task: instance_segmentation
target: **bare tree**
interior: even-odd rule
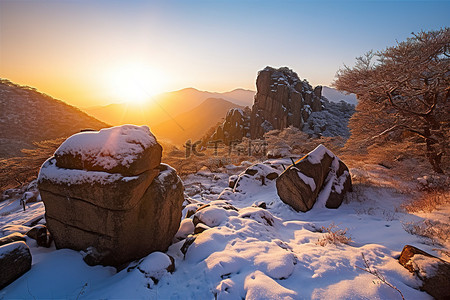
[[[409,132],[425,141],[425,153],[434,171],[443,173],[442,160],[448,150],[450,104],[449,106],[450,90],[450,27],[435,31],[414,33],[411,38],[376,53],[370,52],[356,59],[356,65],[352,68],[346,66],[338,71],[334,85],[338,90],[354,93],[358,96],[359,102],[354,118],[350,123],[352,134],[370,131],[373,138],[396,132]]]

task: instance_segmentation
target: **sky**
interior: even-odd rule
[[[230,0],[178,1],[101,1],[97,0],[43,1],[0,0],[0,76],[18,83],[35,87],[44,92],[74,105],[85,107],[125,101],[126,96],[137,100],[144,90],[146,97],[158,93],[192,87],[202,90],[222,92],[240,88],[256,90],[255,82],[258,71],[269,65],[275,67],[288,66],[313,85],[331,85],[337,70],[344,65],[353,65],[355,58],[372,49],[381,50],[411,36],[411,32],[434,30],[450,25],[450,1],[283,1]]]

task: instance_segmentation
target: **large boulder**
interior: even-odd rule
[[[407,244],[403,249],[399,259],[399,263],[420,279],[421,279],[423,283],[421,289],[429,294],[438,300],[443,299],[450,299],[450,291],[449,287],[450,279],[450,263],[449,263],[415,247]]]
[[[0,246],[0,290],[2,289],[31,269],[32,259],[30,251],[28,247],[25,242],[21,241],[15,242]]]
[[[119,266],[129,261],[140,258],[154,251],[166,251],[179,227],[181,218],[182,204],[184,200],[182,183],[175,170],[168,165],[160,164],[161,156],[160,147],[147,127],[125,126],[111,128],[111,140],[103,138],[101,132],[76,134],[76,141],[80,144],[74,145],[72,137],[68,139],[69,145],[62,144],[53,157],[47,160],[41,168],[38,180],[39,188],[46,210],[47,227],[53,237],[57,248],[66,248],[85,251],[88,263]],[[78,153],[72,157],[74,164],[67,164],[67,156],[56,155],[60,149],[66,149],[65,153]],[[128,147],[132,155],[127,154],[122,147]],[[100,172],[98,162],[107,162],[101,164],[103,168]],[[95,133],[101,136],[97,141],[94,137]],[[100,143],[108,143],[104,149]],[[80,145],[85,145],[86,149],[85,153]],[[141,148],[141,152],[137,151],[136,144]],[[115,163],[112,158],[120,160]],[[126,164],[121,160],[127,158]],[[153,144],[148,142],[154,138]],[[102,152],[106,148],[110,149],[106,152]],[[92,253],[95,259],[89,257]],[[59,163],[61,156],[63,163]],[[87,167],[80,170],[80,166]],[[95,149],[101,152],[96,154]],[[133,141],[131,146],[128,141]],[[149,153],[158,157],[152,157]]]
[[[336,156],[323,145],[319,145],[318,147],[290,166],[277,178],[276,182],[277,192],[281,200],[292,207],[297,211],[305,212],[311,209],[317,201],[328,208],[338,208],[341,204],[343,200],[344,194],[352,189],[351,178],[347,166]]]

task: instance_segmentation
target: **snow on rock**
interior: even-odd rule
[[[351,135],[348,126],[348,122],[355,111],[355,106],[343,101],[336,103],[331,102],[322,96],[321,101],[323,109],[320,111],[311,112],[302,128],[303,131],[314,137],[327,136],[331,137],[334,136],[341,136],[347,138]]]
[[[325,154],[326,154],[331,157],[334,157],[335,155],[323,145],[321,144],[320,144],[313,150],[307,154],[306,158],[310,163],[315,164],[320,164],[323,160]]]
[[[425,291],[437,299],[450,299],[450,291],[448,288],[448,284],[450,281],[450,263],[428,253],[416,247],[410,245],[406,245],[401,252],[399,259],[399,264],[403,266],[421,281],[420,289]]]
[[[298,297],[297,293],[282,286],[277,282],[271,278],[260,271],[255,271],[247,276],[245,279],[244,287],[246,291],[246,295],[245,299],[253,300],[264,299],[295,299]]]
[[[240,192],[242,193],[251,192],[252,189],[258,189],[260,186],[273,184],[274,180],[279,176],[280,172],[276,167],[266,164],[262,163],[258,163],[251,166],[246,169],[246,170],[239,174],[238,178],[235,180],[234,191]]]
[[[157,280],[160,280],[162,276],[168,273],[169,270],[173,270],[174,266],[173,267],[173,262],[167,254],[158,251],[150,254],[141,260],[137,266],[138,270],[143,273],[147,276]]]
[[[94,165],[98,165],[106,169],[110,169],[120,164],[124,166],[128,166],[137,159],[138,155],[144,151],[144,149],[154,145],[157,141],[147,126],[122,125],[124,126],[113,127],[104,129],[97,132],[84,132],[76,134],[67,139],[55,152],[55,156],[61,156],[65,154],[70,154],[74,156],[81,156],[81,160],[92,160]]]
[[[254,220],[265,225],[274,226],[276,222],[280,221],[275,217],[267,210],[257,207],[247,207],[242,209],[239,212],[239,217],[242,218],[249,218]]]
[[[139,176],[126,177],[118,173],[110,173],[98,171],[90,171],[74,169],[69,169],[61,168],[57,167],[56,161],[55,157],[51,157],[43,164],[39,172],[38,181],[48,180],[58,184],[73,185],[86,184],[84,183],[95,184],[99,184],[103,185],[112,183],[116,181],[121,181],[126,182],[136,180]]]
[[[158,166],[160,162],[162,147],[157,143],[156,139],[147,126],[125,125],[95,131],[81,132],[70,137],[56,150],[55,154],[57,166],[62,168],[77,169],[93,171],[103,171],[111,173],[120,173],[124,175],[136,175]]]
[[[194,215],[194,224],[202,223],[210,227],[214,227],[219,225],[229,218],[229,216],[235,216],[239,214],[233,209],[226,209],[223,207],[216,205],[212,205],[205,208],[198,210]]]
[[[182,240],[186,238],[189,234],[193,234],[194,232],[195,227],[193,222],[192,219],[188,218],[181,220],[180,226],[177,233],[175,235],[175,239],[180,240]]]
[[[324,145],[319,145],[312,151],[302,158],[291,165],[277,178],[276,183],[277,191],[280,198],[296,210],[305,212],[309,210],[316,204],[316,207],[338,208],[341,204],[344,196],[346,192],[352,190],[351,178],[347,166],[329,150]]]
[[[0,290],[6,286],[31,269],[32,259],[29,247],[27,245],[24,241],[17,241],[1,246],[0,247],[0,264],[1,268],[0,277]]]

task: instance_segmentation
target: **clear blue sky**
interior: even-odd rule
[[[437,29],[450,25],[450,1],[240,1],[226,0],[212,1],[74,1],[0,1],[0,7],[0,76],[24,84],[34,86],[54,96],[82,106],[116,100],[108,91],[108,75],[115,72],[126,74],[124,65],[145,66],[146,81],[155,83],[155,90],[162,91],[193,87],[203,90],[224,91],[240,87],[254,90],[257,71],[268,65],[276,67],[287,66],[295,70],[301,78],[307,78],[312,85],[328,85],[333,81],[336,71],[344,64],[352,65],[355,57],[372,49],[379,50],[405,39],[413,32]]]

